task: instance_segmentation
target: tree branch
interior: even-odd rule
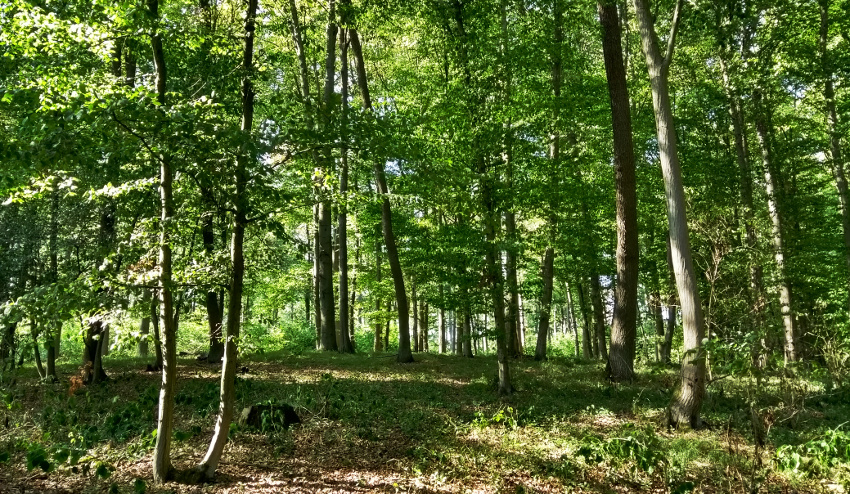
[[[681,18],[681,11],[683,0],[677,0],[673,16],[672,26],[671,27],[665,55],[662,61],[662,66],[665,70],[669,67],[673,57],[676,37]]]

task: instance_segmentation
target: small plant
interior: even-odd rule
[[[826,474],[832,468],[842,463],[850,462],[850,435],[839,427],[832,429],[822,435],[805,443],[796,446],[788,445],[780,446],[777,450],[774,459],[780,470],[790,471],[799,474],[813,476]]]
[[[503,426],[505,429],[512,430],[516,430],[518,427],[518,415],[516,410],[512,407],[507,407],[503,408],[500,408],[495,414],[488,418],[481,411],[477,412],[475,417],[472,422],[473,426],[480,428],[486,428],[495,425]]]

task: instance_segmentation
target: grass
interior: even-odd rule
[[[150,465],[160,375],[143,372],[145,361],[123,355],[108,356],[105,366],[111,378],[106,384],[69,393],[68,376],[76,374],[78,363],[62,363],[60,384],[40,383],[32,367],[24,367],[13,387],[3,389],[4,405],[0,417],[0,488],[71,492],[374,492],[810,492],[839,491],[850,488],[850,450],[841,451],[841,432],[829,454],[810,449],[850,416],[850,397],[838,390],[827,393],[817,381],[769,379],[759,389],[753,416],[747,403],[753,403],[754,383],[726,378],[712,386],[703,409],[710,427],[699,431],[677,432],[663,429],[663,411],[677,376],[674,368],[647,366],[640,368],[634,385],[613,385],[604,380],[602,364],[560,357],[542,363],[529,360],[513,361],[514,384],[518,391],[509,402],[496,398],[494,357],[470,358],[419,353],[415,364],[398,365],[387,355],[342,355],[302,351],[246,355],[241,361],[248,370],[237,378],[237,409],[256,403],[285,402],[294,406],[303,423],[288,430],[272,426],[262,431],[233,426],[217,482],[208,486],[152,485]],[[218,403],[219,367],[180,358],[173,462],[180,468],[190,468],[201,459],[209,440]],[[754,445],[752,417],[762,421],[768,432],[765,446]],[[795,454],[805,459],[797,469],[791,468]],[[777,446],[787,445],[783,458],[776,457]],[[806,463],[814,454],[818,468]]]

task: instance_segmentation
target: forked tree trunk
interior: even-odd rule
[[[393,228],[391,208],[389,200],[389,190],[387,184],[384,163],[381,159],[374,159],[374,166],[375,179],[378,192],[382,197],[381,208],[383,237],[394,285],[398,314],[399,349],[396,360],[401,363],[413,362],[413,356],[411,351],[409,321],[409,309],[403,274],[398,254],[397,244]],[[363,101],[364,109],[368,112],[372,112],[372,105],[361,46],[358,34],[355,30],[350,30],[350,41],[355,60],[357,79]]]
[[[684,354],[682,362],[681,379],[668,410],[668,423],[673,426],[686,425],[697,427],[700,423],[699,415],[705,390],[705,361],[701,346],[704,333],[704,321],[695,271],[692,260],[686,213],[686,203],[677,147],[677,141],[668,85],[668,77],[683,0],[677,0],[666,51],[662,54],[647,0],[634,0],[635,9],[650,80],[662,172],[665,187],[668,221],[673,254],[673,263],[679,299],[682,307],[684,334]]]
[[[253,61],[255,34],[255,18],[258,6],[258,0],[248,0],[245,21],[245,42],[243,55],[241,92],[242,96],[241,143],[234,173],[235,185],[234,207],[231,244],[231,259],[232,269],[224,357],[223,356],[220,391],[220,401],[213,436],[206,454],[196,470],[204,480],[213,479],[229,434],[234,408],[237,344],[240,336],[245,265],[244,260],[244,240],[248,209],[247,185],[248,181],[248,164],[253,158],[250,148],[250,136],[253,125],[255,95],[252,80],[254,70]]]
[[[617,264],[617,275],[614,300],[610,356],[608,361],[609,378],[614,381],[628,381],[633,380],[636,339],[637,310],[638,266],[639,249],[637,227],[636,172],[628,91],[622,50],[621,29],[616,1],[611,0],[600,0],[597,5],[603,32],[603,50],[611,105],[616,191],[617,238],[616,260]]]

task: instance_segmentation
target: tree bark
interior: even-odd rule
[[[616,258],[617,269],[611,337],[611,348],[608,363],[610,379],[617,382],[630,381],[634,378],[637,313],[638,264],[639,252],[637,223],[636,173],[628,90],[622,50],[621,29],[616,1],[611,0],[601,0],[597,3],[603,34],[603,49],[611,107],[616,188],[617,240]]]
[[[344,28],[340,37],[340,49],[342,97],[341,96],[342,114],[341,137],[342,142],[340,180],[340,193],[341,201],[339,206],[338,221],[339,265],[339,310],[340,332],[340,351],[344,353],[354,353],[349,326],[349,272],[347,236],[348,174],[347,126],[348,122],[348,95],[349,91],[348,80],[348,41]]]
[[[234,408],[237,343],[240,336],[244,282],[244,241],[248,210],[247,186],[248,182],[248,164],[253,158],[250,148],[250,135],[253,127],[255,95],[252,80],[254,69],[253,62],[255,35],[255,18],[258,7],[258,0],[248,0],[244,27],[245,33],[245,40],[242,64],[243,77],[241,82],[242,114],[240,129],[242,137],[234,175],[235,183],[234,208],[231,243],[231,256],[232,272],[226,332],[225,349],[222,364],[220,391],[220,401],[213,436],[206,454],[196,470],[206,480],[213,479],[229,434]]]
[[[172,266],[171,235],[174,211],[172,183],[173,173],[169,156],[162,153],[157,157],[160,165],[160,190],[161,210],[158,266],[160,270],[159,283],[160,318],[162,354],[162,378],[160,392],[156,442],[153,459],[153,475],[155,483],[163,483],[171,478],[172,468],[170,453],[174,416],[173,412],[176,389],[176,330],[174,322],[174,310],[172,290]],[[155,84],[159,104],[164,108],[167,104],[166,95],[167,73],[161,35],[156,29],[150,38],[156,76]],[[148,0],[148,6],[152,18],[159,22],[159,0]]]
[[[755,115],[756,131],[762,154],[766,192],[768,203],[768,212],[771,220],[774,254],[778,272],[780,309],[783,322],[784,334],[784,355],[786,364],[797,360],[797,337],[794,316],[792,310],[792,293],[790,280],[787,273],[785,259],[785,242],[784,219],[779,196],[779,170],[773,159],[768,128],[767,111],[763,104],[761,91],[757,89],[753,96],[756,107]]]
[[[605,312],[602,297],[602,289],[599,279],[599,275],[595,270],[590,279],[591,295],[591,302],[593,310],[594,330],[594,335],[596,342],[597,357],[604,361],[609,359],[607,348],[607,340],[605,320]]]
[[[554,261],[554,249],[550,246],[545,251],[542,266],[542,272],[543,288],[539,318],[537,340],[535,351],[535,360],[546,360],[547,356],[547,339],[549,331],[550,321],[550,314],[552,301]]]
[[[379,352],[384,351],[385,348],[382,341],[382,319],[379,315],[376,319],[375,329],[374,351]],[[376,275],[376,281],[379,286],[382,280],[381,273],[381,262],[380,258],[381,250],[381,242],[379,238],[377,238],[375,243]],[[375,299],[375,309],[376,313],[380,313],[381,309],[381,301],[380,296],[376,294]]]
[[[382,198],[381,206],[383,235],[395,291],[398,312],[399,346],[397,361],[401,363],[413,362],[413,356],[411,351],[409,321],[409,309],[403,274],[398,254],[397,244],[393,228],[391,208],[389,200],[389,193],[384,166],[384,162],[380,159],[374,159],[374,170],[376,185],[379,194]],[[363,101],[364,109],[368,112],[372,112],[372,105],[361,46],[358,34],[355,30],[350,30],[350,41],[355,60],[357,79]]]
[[[411,283],[411,302],[413,309],[412,339],[414,353],[415,352],[420,352],[419,326],[418,305],[418,299],[416,293],[416,288],[415,284]]]
[[[698,426],[700,422],[699,416],[705,389],[705,361],[701,346],[704,333],[704,322],[696,275],[693,265],[687,222],[686,205],[672,107],[669,96],[668,77],[683,0],[677,0],[670,33],[668,37],[666,53],[662,55],[647,0],[634,0],[635,9],[644,53],[649,74],[656,123],[657,135],[666,198],[668,219],[673,255],[673,263],[679,300],[682,306],[685,354],[682,361],[681,380],[668,409],[668,423],[673,426],[682,425]]]

